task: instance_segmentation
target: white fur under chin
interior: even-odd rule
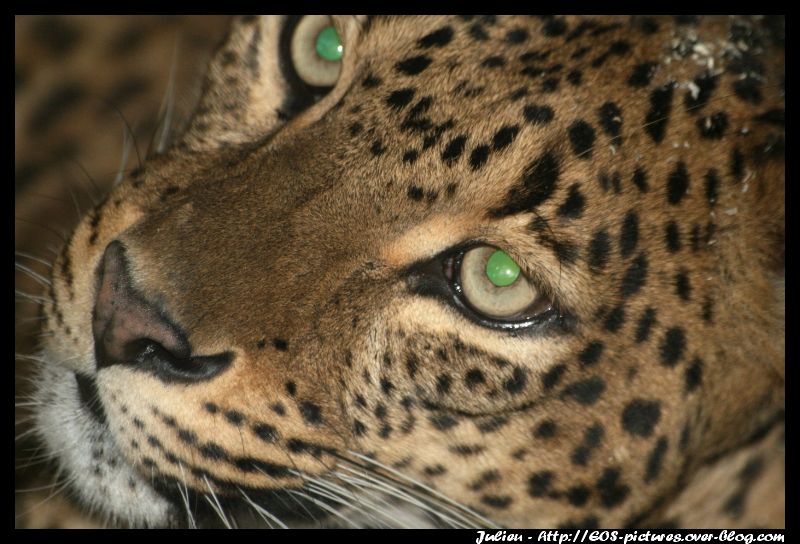
[[[173,506],[153,490],[141,475],[130,467],[120,453],[105,424],[99,422],[85,409],[80,401],[76,380],[72,371],[53,365],[46,365],[41,368],[37,381],[36,398],[40,406],[35,415],[36,429],[50,455],[57,459],[61,473],[65,474],[71,487],[88,507],[104,516],[112,522],[122,521],[133,526],[165,526],[174,520],[175,512]],[[93,458],[93,452],[103,451],[98,458]]]

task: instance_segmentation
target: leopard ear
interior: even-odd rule
[[[203,86],[201,99],[181,140],[181,146],[197,151],[207,150],[239,144],[261,138],[286,121],[292,113],[285,107],[292,104],[292,96],[295,91],[286,76],[282,65],[281,52],[285,29],[291,18],[284,16],[247,16],[233,19],[227,36],[212,58]]]

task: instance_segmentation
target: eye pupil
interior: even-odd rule
[[[493,285],[500,287],[508,286],[514,283],[520,275],[520,268],[517,264],[508,254],[501,250],[497,250],[488,259],[486,265],[486,275]]]
[[[343,46],[336,30],[333,26],[327,26],[318,34],[316,42],[316,50],[319,56],[323,59],[333,62],[341,60],[343,53]]]

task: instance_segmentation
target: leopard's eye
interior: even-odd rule
[[[303,17],[295,27],[290,46],[292,63],[297,74],[306,84],[317,87],[330,87],[335,85],[340,73],[344,47],[331,18],[327,16],[314,15]]]
[[[544,298],[536,288],[525,276],[518,265],[507,253],[494,247],[480,246],[466,251],[461,259],[459,274],[460,289],[464,300],[476,311],[487,317],[507,320],[529,313],[532,306],[540,299]]]

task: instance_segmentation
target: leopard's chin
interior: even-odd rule
[[[106,421],[91,378],[81,376],[56,364],[41,367],[35,395],[39,406],[35,415],[36,428],[48,452],[56,460],[62,484],[82,504],[112,525],[125,524],[135,527],[153,527],[174,526],[181,523],[176,506],[155,490],[148,480],[131,467],[120,452]]]

